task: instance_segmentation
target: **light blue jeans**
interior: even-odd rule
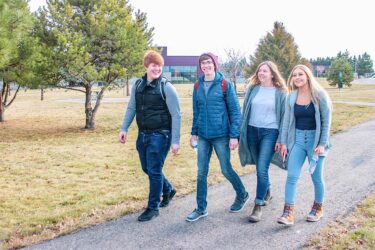
[[[215,149],[215,151],[219,160],[222,174],[226,177],[232,185],[236,192],[236,194],[239,199],[243,199],[246,195],[246,191],[244,186],[241,180],[235,171],[234,171],[230,161],[229,137],[222,137],[210,139],[206,139],[202,137],[199,137],[198,144],[198,165],[197,188],[197,201],[198,209],[197,207],[198,212],[202,212],[206,210],[207,206],[207,179],[209,168],[209,164],[213,149]]]
[[[312,157],[314,149],[315,130],[300,130],[296,129],[296,141],[292,149],[288,158],[288,172],[286,184],[285,189],[285,203],[290,204],[295,204],[296,188],[298,180],[300,176],[301,170],[307,156],[309,162]],[[316,168],[314,172],[311,176],[314,185],[315,195],[315,202],[319,203],[323,203],[324,199],[325,184],[323,177],[323,171],[325,156],[319,156],[319,159]]]

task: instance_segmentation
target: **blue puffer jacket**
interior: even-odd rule
[[[230,138],[239,138],[239,131],[241,116],[240,106],[234,88],[233,84],[227,81],[227,85],[226,102],[221,85],[224,77],[220,72],[217,72],[213,84],[209,87],[206,97],[204,86],[204,75],[199,78],[198,89],[193,91],[193,122],[191,134],[200,136],[204,138],[209,139],[227,136]]]

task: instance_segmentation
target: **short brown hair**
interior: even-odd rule
[[[211,59],[213,63],[214,67],[214,70],[217,71],[218,67],[218,60],[217,56],[212,53],[208,52],[206,53],[202,53],[204,54],[200,55],[199,60],[199,67],[201,67],[201,63],[202,61]]]
[[[164,60],[162,56],[157,52],[153,50],[148,50],[144,55],[144,59],[143,61],[144,65],[146,68],[152,63],[162,66],[164,65]]]

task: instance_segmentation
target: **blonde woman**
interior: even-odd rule
[[[275,152],[279,152],[281,147],[280,140],[280,130],[282,123],[284,111],[284,106],[287,90],[285,83],[275,63],[268,61],[260,63],[255,73],[250,79],[250,85],[247,90],[243,106],[241,130],[240,140],[239,155],[242,165],[251,164],[255,164],[257,173],[257,183],[255,203],[252,213],[249,219],[250,222],[257,222],[261,220],[262,210],[262,206],[265,206],[271,199],[269,176],[268,172],[270,164]]]
[[[311,169],[311,177],[314,185],[315,197],[311,211],[307,217],[307,221],[313,222],[319,221],[323,214],[323,206],[325,186],[324,185],[323,174],[325,157],[329,146],[329,134],[331,122],[331,101],[327,93],[314,78],[310,69],[303,65],[298,65],[293,68],[288,80],[288,85],[291,91],[286,101],[285,112],[281,137],[281,154],[284,158],[288,158],[288,174],[285,189],[285,203],[283,215],[278,219],[278,223],[288,225],[294,224],[294,208],[296,192],[296,187],[304,161],[307,157],[310,164],[313,160],[316,166],[315,170]]]

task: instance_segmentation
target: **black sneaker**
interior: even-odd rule
[[[176,189],[172,189],[169,193],[165,195],[163,193],[163,198],[161,202],[160,203],[159,207],[167,207],[172,199],[176,193]]]
[[[148,208],[138,217],[138,221],[144,222],[142,221],[148,221],[159,215],[159,211],[157,210],[152,209]]]

